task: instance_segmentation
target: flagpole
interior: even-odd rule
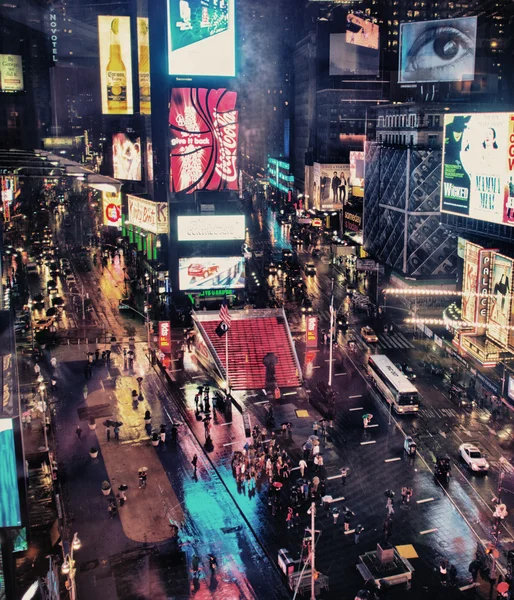
[[[226,372],[227,394],[228,396],[230,393],[229,372],[229,362],[228,347],[229,327],[225,335],[226,345],[225,343]]]

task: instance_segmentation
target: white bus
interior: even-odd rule
[[[371,355],[368,361],[368,372],[370,377],[377,389],[384,398],[388,404],[391,404],[397,414],[402,414],[417,413],[419,409],[419,394],[416,388],[407,378],[391,361],[386,355]]]

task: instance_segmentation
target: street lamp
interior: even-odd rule
[[[70,552],[65,555],[61,570],[63,574],[67,576],[66,588],[70,591],[70,600],[76,600],[76,589],[75,574],[76,576],[75,562],[73,556],[75,551],[80,549],[81,543],[76,532],[72,540]],[[63,552],[65,551],[63,545]]]

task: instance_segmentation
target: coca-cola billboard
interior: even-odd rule
[[[235,108],[238,93],[220,89],[190,88],[177,88],[172,90],[169,119],[171,148],[170,155],[170,188],[172,192],[184,192],[191,193],[197,190],[206,190],[217,191],[238,189],[237,167],[238,112]]]

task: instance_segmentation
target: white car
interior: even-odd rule
[[[459,450],[461,456],[471,470],[475,472],[482,472],[486,473],[489,469],[489,465],[479,448],[474,445],[470,443],[464,443],[460,445]]]

